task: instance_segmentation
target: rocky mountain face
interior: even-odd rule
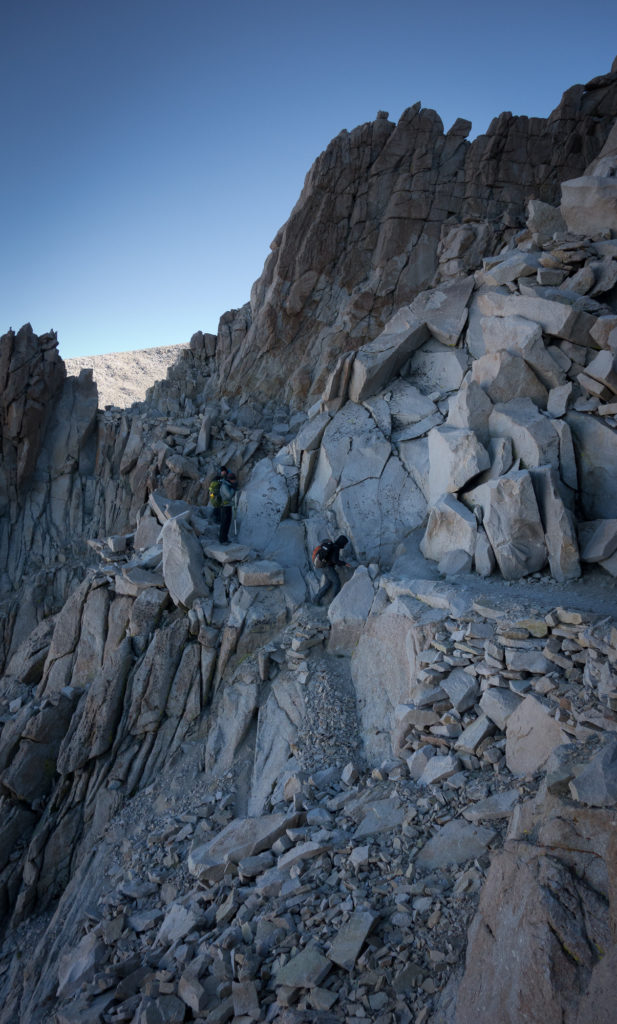
[[[568,90],[548,119],[521,117],[506,112],[493,120],[486,134],[469,143],[470,122],[460,119],[445,133],[438,114],[417,104],[405,111],[396,125],[381,111],[376,120],[336,136],[309,171],[300,197],[286,224],[277,232],[261,277],[253,287],[250,304],[222,318],[217,339],[218,385],[239,395],[248,386],[248,392],[269,397],[280,395],[299,406],[308,394],[317,396],[340,351],[353,349],[376,336],[395,311],[429,285],[475,268],[482,257],[497,251],[524,223],[525,204],[531,198],[554,204],[559,201],[561,181],[577,178],[600,151],[612,126],[617,102],[617,88],[614,72]]]
[[[615,1002],[617,734],[617,519],[617,70],[569,92],[548,122],[501,116],[486,137],[468,145],[463,123],[444,135],[436,115],[412,107],[395,127],[385,117],[335,140],[315,165],[246,308],[224,315],[217,337],[199,332],[142,404],[100,411],[90,370],[67,378],[53,335],[36,338],[29,325],[0,339],[0,604],[0,1023],[79,1022],[374,1021],[380,1024],[518,1024],[522,1021],[612,1022]],[[342,590],[325,609],[313,601],[319,586],[310,553],[324,536],[349,536]],[[221,544],[208,502],[208,484],[222,463],[238,472],[241,486],[230,544]]]

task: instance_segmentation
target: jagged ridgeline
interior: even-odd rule
[[[463,120],[446,133],[436,113],[413,106],[393,125],[386,115],[334,139],[312,168],[245,307],[222,316],[217,336],[198,333],[143,403],[101,410],[91,370],[68,378],[53,332],[37,338],[28,324],[0,341],[0,1024],[371,1021],[381,1024],[518,1024],[524,1020],[606,1024],[614,1018],[617,736],[617,68],[611,72],[569,90],[548,120],[503,114],[472,144]],[[341,590],[327,608],[318,606],[310,553],[323,537],[348,536]],[[209,485],[223,464],[238,474],[241,489],[228,544],[222,544],[208,503]]]

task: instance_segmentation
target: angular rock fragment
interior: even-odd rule
[[[504,477],[486,482],[466,495],[466,502],[482,507],[483,525],[502,575],[507,579],[517,579],[543,568],[548,557],[540,515],[530,475],[526,470],[511,472]]]
[[[475,516],[451,494],[446,494],[439,498],[430,511],[425,533],[420,545],[420,549],[425,558],[438,561],[448,552],[458,549],[462,550],[473,556],[476,544],[477,524]]]
[[[350,400],[358,403],[381,390],[401,368],[413,352],[421,346],[429,337],[429,331],[423,320],[419,318],[407,307],[402,309],[389,321],[384,330],[378,337],[363,346],[356,354],[352,369],[348,392]]]
[[[522,701],[519,706],[508,718],[506,730],[506,762],[509,770],[518,775],[532,774],[544,764],[553,750],[565,741],[564,733],[558,722],[551,716],[549,708],[534,696],[528,695]]]
[[[472,431],[452,427],[444,426],[434,428],[429,434],[429,488],[430,500],[433,505],[443,494],[455,492],[480,472],[490,467],[490,458],[488,453]]]
[[[418,868],[431,869],[440,868],[463,863],[481,856],[486,852],[488,846],[495,837],[494,830],[476,825],[457,819],[449,822],[438,830],[434,836],[426,843],[416,858],[416,864]]]

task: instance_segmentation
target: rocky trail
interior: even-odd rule
[[[152,1024],[344,1021],[383,1024],[612,1023],[616,996],[617,738],[617,68],[608,73],[569,91],[549,119],[501,117],[471,145],[462,121],[445,134],[435,112],[410,107],[395,126],[384,116],[334,140],[313,166],[289,221],[278,234],[248,305],[223,315],[217,336],[197,332],[167,372],[132,406],[101,401],[90,367],[68,377],[53,332],[38,338],[28,324],[0,340],[0,1024]],[[316,543],[342,532],[351,550],[338,595],[324,608],[313,604],[319,583],[310,558]],[[237,473],[241,487],[229,544],[220,544],[208,503],[208,485],[223,464]]]

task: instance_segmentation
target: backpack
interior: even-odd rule
[[[236,496],[236,488],[231,480],[226,479],[221,481],[218,493],[219,505],[224,506],[230,506],[234,504]]]
[[[222,503],[220,493],[220,487],[221,481],[219,478],[215,478],[210,483],[208,491],[210,504],[215,508],[220,507]]]
[[[322,569],[331,564],[331,558],[333,542],[327,539],[320,542],[314,549],[312,553],[312,560],[313,564],[316,569]]]

